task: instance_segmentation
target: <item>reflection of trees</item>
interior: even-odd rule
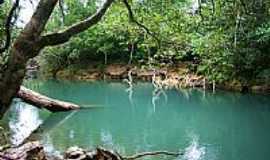
[[[156,72],[154,69],[154,73],[152,77],[152,84],[154,87],[154,89],[152,93],[152,103],[154,112],[155,112],[156,106],[156,102],[159,98],[160,100],[160,96],[163,95],[165,99],[166,104],[168,99],[166,92],[165,94],[165,92],[163,88],[162,82],[156,78]]]
[[[53,156],[60,156],[61,154],[61,152],[55,148],[54,143],[53,145],[53,141],[50,135],[51,134],[45,134],[45,135],[42,140],[42,142],[45,147],[44,146],[45,152],[55,155]]]
[[[137,68],[132,68],[134,69],[129,70],[128,74],[128,78],[123,80],[123,82],[127,83],[128,85],[128,89],[127,87],[126,91],[128,94],[130,104],[133,106],[133,84],[132,71]]]
[[[198,160],[202,159],[202,158],[205,154],[205,152],[206,148],[202,146],[200,146],[199,141],[199,136],[197,134],[191,133],[191,135],[188,135],[191,140],[190,141],[189,146],[185,148],[185,153],[183,158],[189,160]]]
[[[77,113],[79,111],[74,111],[70,112],[64,112],[52,114],[42,123],[37,131],[37,132],[41,132],[46,131],[46,133],[50,133],[54,128],[58,128],[62,125],[69,119]]]

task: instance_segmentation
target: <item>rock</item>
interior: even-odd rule
[[[0,159],[3,160],[47,160],[45,153],[42,146],[39,142],[29,142],[17,148],[10,148],[2,152],[0,152]]]
[[[265,92],[270,91],[270,87],[266,85],[255,85],[251,87],[251,91],[254,92]]]
[[[93,74],[88,74],[90,75],[86,76],[86,79],[95,80],[95,79],[99,79],[100,77],[100,73],[91,73]]]
[[[68,148],[68,149],[65,153],[64,158],[67,159],[82,160],[86,158],[86,154],[83,149],[80,148],[76,146],[74,147],[72,147]]]
[[[65,152],[64,159],[69,160],[120,160],[121,158],[116,154],[112,151],[106,150],[102,148],[98,148],[95,150],[90,151],[86,151],[78,147],[71,147]]]
[[[110,65],[105,69],[105,73],[109,76],[111,76],[113,78],[121,78],[123,77],[125,73],[127,73],[128,68],[125,66],[119,65],[121,64],[117,65],[116,64],[114,65]]]
[[[154,71],[150,71],[143,69],[139,70],[137,72],[137,78],[140,79],[144,80],[145,81],[151,81],[154,74],[155,74]]]

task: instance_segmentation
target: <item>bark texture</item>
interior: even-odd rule
[[[2,74],[0,77],[0,120],[6,111],[7,111],[12,100],[16,95],[19,90],[26,72],[26,64],[29,59],[36,56],[42,48],[39,43],[41,34],[44,29],[47,22],[54,8],[57,3],[57,0],[40,0],[36,10],[33,15],[31,19],[19,35],[12,46],[7,64],[5,68],[1,68]]]
[[[40,108],[44,108],[52,112],[66,111],[78,109],[80,108],[78,105],[71,103],[58,100],[50,98],[33,91],[22,86],[21,85],[20,89],[17,94],[17,97],[28,103],[38,107]]]

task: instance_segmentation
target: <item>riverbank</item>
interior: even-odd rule
[[[202,88],[209,89],[213,90],[218,89],[241,92],[268,93],[270,93],[270,84],[266,82],[253,81],[249,83],[243,83],[238,80],[232,80],[221,83],[216,83],[218,82],[208,80],[206,77],[197,74],[191,71],[190,68],[191,64],[187,62],[188,63],[183,63],[175,64],[170,66],[156,67],[149,67],[133,65],[130,65],[118,63],[101,66],[97,64],[89,65],[82,67],[73,66],[60,70],[54,74],[53,77],[62,80],[78,80],[85,81],[108,80],[124,80],[127,82],[136,80],[154,82],[158,85],[164,88],[175,88],[179,89],[184,88]],[[52,75],[48,74],[47,73],[46,77],[52,77]]]
[[[116,152],[112,150],[108,150],[103,148],[97,147],[96,149],[90,150],[85,150],[76,146],[72,147],[71,147],[64,152],[63,155],[49,155],[51,154],[45,152],[44,148],[41,143],[37,141],[32,141],[34,142],[29,142],[17,147],[4,149],[5,150],[0,150],[0,159],[3,160],[133,160],[138,159],[149,156],[166,156],[177,157],[185,155],[183,154],[185,153],[177,152],[160,151],[146,152],[140,153],[130,156],[123,156]]]

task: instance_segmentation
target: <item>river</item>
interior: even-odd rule
[[[184,156],[176,158],[169,157],[147,158],[151,160],[155,159],[176,160],[259,160],[270,159],[269,148],[270,150],[270,99],[269,95],[244,94],[221,91],[212,92],[193,89],[177,90],[173,89],[162,92],[154,92],[154,89],[150,83],[138,83],[134,85],[133,89],[128,90],[125,84],[117,82],[83,82],[59,81],[51,80],[47,81],[33,80],[25,83],[26,86],[51,97],[74,102],[85,108],[81,110],[63,113],[50,113],[44,110],[39,110],[34,107],[17,100],[13,103],[13,107],[7,116],[8,124],[11,130],[11,140],[13,144],[19,144],[34,130],[40,125],[38,132],[33,135],[34,139],[40,140],[44,144],[46,151],[55,154],[59,154],[71,146],[77,145],[89,149],[100,146],[116,150],[122,154],[129,155],[140,152],[157,150],[178,151],[185,152]]]

